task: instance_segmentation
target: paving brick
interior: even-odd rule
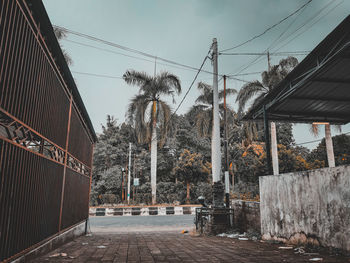
[[[190,262],[235,262],[250,263],[255,262],[288,263],[309,262],[310,256],[297,255],[291,250],[279,250],[277,245],[266,243],[250,241],[240,241],[227,238],[209,237],[193,237],[189,235],[178,234],[173,232],[152,233],[148,232],[132,233],[94,234],[90,237],[83,236],[76,239],[45,255],[35,259],[31,262],[72,262],[76,263],[99,262]],[[324,262],[350,262],[349,258],[332,256],[328,254],[322,254],[316,257],[322,257]],[[56,253],[68,253],[67,257],[49,257]],[[96,248],[100,245],[104,245],[107,248]]]

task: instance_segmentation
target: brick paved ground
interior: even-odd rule
[[[196,237],[172,232],[144,233],[133,233],[93,234],[93,236],[83,236],[72,241],[53,251],[48,254],[34,260],[31,262],[84,262],[88,263],[97,262],[257,262],[261,263],[266,262],[312,262],[308,260],[313,257],[319,257],[323,258],[323,262],[350,262],[350,258],[322,254],[317,256],[296,255],[292,250],[282,250],[277,248],[282,245],[264,243],[257,241],[240,241],[236,239],[213,237]],[[66,253],[66,256],[49,257],[58,253]],[[98,248],[98,246],[105,246],[105,248]]]

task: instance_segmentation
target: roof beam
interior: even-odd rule
[[[318,101],[335,102],[349,102],[350,104],[350,98],[332,98],[332,99],[324,97],[302,97],[297,96],[288,98],[290,100],[296,100],[309,101],[307,100]]]
[[[324,78],[318,78],[320,79],[315,78],[317,79],[312,79],[311,82],[314,82],[329,83],[346,84],[350,84],[350,80],[345,79],[345,80],[338,79]]]
[[[305,118],[315,118],[322,117],[326,119],[348,120],[350,120],[350,113],[346,114],[342,113],[336,113],[316,112],[306,112],[304,111],[300,112],[282,111],[278,110],[278,113],[274,114],[273,113],[269,113],[269,118],[275,116],[285,116]]]

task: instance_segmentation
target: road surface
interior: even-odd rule
[[[101,232],[105,233],[110,232],[147,232],[152,231],[156,232],[169,231],[174,231],[178,232],[184,230],[190,230],[195,227],[194,222],[194,215],[168,215],[164,216],[100,216],[94,216],[89,218],[91,231],[94,232]]]

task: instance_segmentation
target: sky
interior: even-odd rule
[[[307,0],[157,0],[106,0],[102,1],[90,0],[43,0],[46,9],[52,24],[92,36],[163,58],[194,67],[199,68],[211,45],[213,38],[217,38],[219,51],[233,47],[259,34],[289,15],[309,1]],[[171,108],[175,109],[195,77],[196,71],[183,68],[149,58],[68,33],[66,38],[61,41],[61,45],[74,61],[70,68],[97,134],[102,131],[101,125],[105,123],[107,115],[113,115],[120,124],[125,120],[125,114],[129,101],[138,91],[137,87],[127,85],[121,78],[128,68],[153,75],[156,67],[156,72],[167,71],[178,76],[181,81],[183,91]],[[350,7],[350,0],[313,0],[300,11],[260,37],[228,52],[243,53],[263,53],[268,49],[270,53],[281,52],[310,51],[332,31],[341,21],[349,15]],[[238,90],[248,81],[260,80],[262,71],[267,69],[267,55],[257,56],[245,55],[227,56],[221,55],[218,59],[219,74],[240,74],[235,77],[241,80],[228,79],[226,87]],[[196,87],[199,80],[212,85],[212,75],[202,71],[177,113],[181,114],[186,113],[193,104],[199,93]],[[325,135],[322,131],[317,139],[310,133],[308,124],[295,124],[292,129],[297,144],[320,139]],[[271,55],[271,65],[277,64],[283,56]],[[235,96],[230,96],[227,102],[236,110]],[[211,61],[207,60],[203,69],[212,71]],[[317,146],[318,142],[303,145],[311,149]],[[350,132],[350,125],[342,126],[342,132]],[[219,89],[223,89],[223,81],[219,81]],[[297,55],[300,62],[306,55]],[[333,130],[332,134],[336,135],[340,131]],[[108,76],[109,77],[92,76],[91,74]]]

